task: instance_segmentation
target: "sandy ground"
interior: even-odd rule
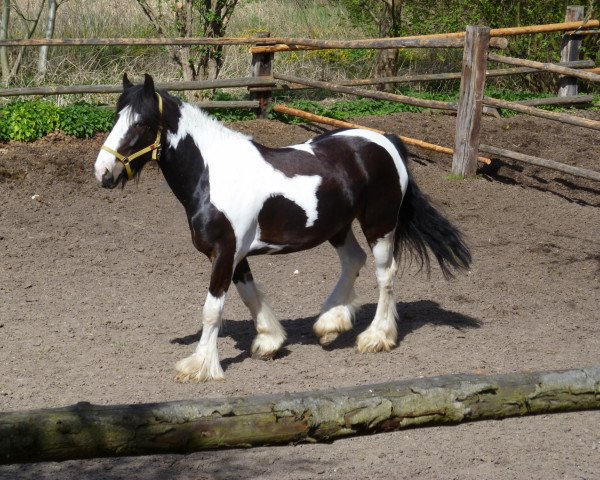
[[[367,327],[374,313],[377,293],[371,257],[358,280],[357,289],[365,303],[357,318],[355,331],[342,336],[331,349],[322,349],[310,330],[323,301],[335,283],[339,271],[336,253],[327,245],[294,255],[251,258],[254,276],[263,286],[289,337],[283,352],[271,362],[251,359],[248,352],[254,333],[250,316],[233,289],[225,310],[226,324],[218,345],[227,380],[204,384],[180,384],[173,382],[175,362],[191,353],[198,338],[200,308],[208,285],[209,262],[193,249],[184,213],[155,168],[144,172],[139,184],[108,192],[96,186],[91,170],[102,139],[76,140],[56,135],[33,144],[0,144],[0,411],[70,405],[82,400],[103,405],[321,389],[461,372],[500,373],[582,367],[600,364],[600,185],[553,172],[495,160],[476,180],[448,180],[451,159],[413,149],[412,169],[419,184],[467,235],[475,259],[470,273],[447,283],[436,268],[429,277],[408,266],[397,283],[396,296],[401,317],[399,347],[389,353],[360,355],[354,349],[356,334]],[[177,455],[0,466],[0,479],[224,479],[395,478],[600,479],[600,411],[413,430],[342,440],[329,445],[302,445]],[[505,119],[484,118],[483,142],[598,170],[600,136],[597,132],[519,116]],[[403,114],[381,118],[356,119],[357,123],[452,146],[455,118],[447,115]],[[232,125],[271,147],[309,139],[319,129],[255,120]]]

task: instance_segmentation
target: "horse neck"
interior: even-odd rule
[[[208,166],[207,160],[211,156],[206,154],[207,149],[213,151],[215,147],[241,135],[230,130],[198,108],[190,104],[174,101],[166,102],[165,109],[165,135],[163,139],[164,144],[160,166],[167,182],[176,196],[186,209],[192,208],[199,196],[208,199],[209,192],[208,177],[205,173]]]

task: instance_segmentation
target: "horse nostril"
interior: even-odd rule
[[[101,183],[103,187],[108,188],[114,188],[116,184],[116,183],[111,172],[107,170],[102,177],[102,181]]]

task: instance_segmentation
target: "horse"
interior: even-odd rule
[[[99,153],[94,168],[95,177],[102,186],[110,189],[136,178],[146,163],[156,161],[167,183],[185,210],[194,247],[211,260],[211,273],[207,296],[202,311],[202,333],[194,353],[176,364],[176,380],[182,382],[221,379],[225,376],[219,360],[217,341],[226,295],[232,281],[253,319],[257,334],[251,345],[252,357],[272,359],[286,341],[286,334],[265,297],[254,282],[247,257],[262,254],[284,254],[309,249],[328,241],[336,250],[342,268],[339,280],[323,305],[313,329],[323,347],[329,345],[342,333],[352,329],[354,317],[359,306],[354,289],[355,280],[366,261],[366,255],[353,233],[352,225],[356,219],[374,257],[379,296],[374,319],[356,339],[356,348],[360,353],[388,351],[396,346],[398,314],[393,292],[394,282],[402,255],[415,260],[429,271],[431,252],[446,278],[470,267],[471,255],[463,236],[434,206],[418,187],[407,166],[408,152],[398,137],[362,129],[340,129],[321,134],[304,143],[281,148],[270,148],[224,126],[197,107],[155,88],[152,76],[145,74],[144,84],[133,85],[125,73],[114,125]]]

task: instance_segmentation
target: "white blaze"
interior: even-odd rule
[[[135,123],[139,118],[139,114],[132,114],[131,109],[128,105],[120,111],[119,118],[106,140],[104,145],[116,151],[121,144],[122,140],[133,123]],[[104,150],[100,150],[100,152],[95,163],[95,177],[100,183],[104,174],[108,171],[112,171],[114,167],[116,159],[114,155]]]

